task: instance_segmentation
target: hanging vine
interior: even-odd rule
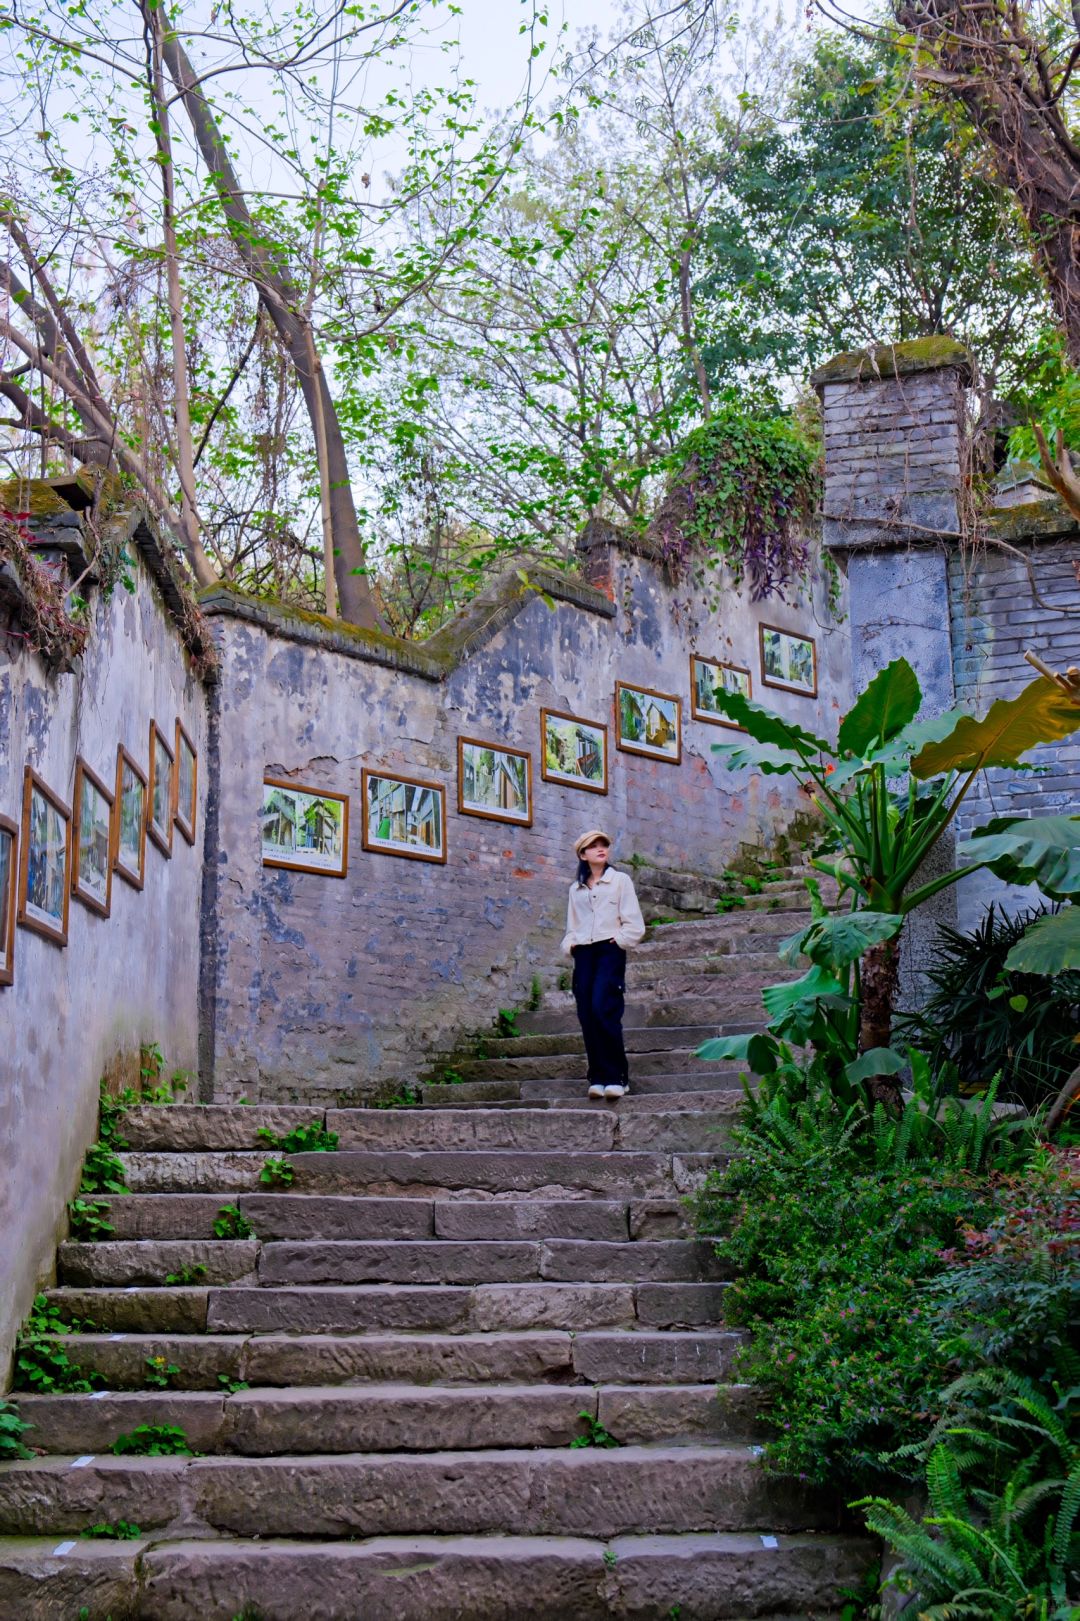
[[[771,595],[782,598],[807,580],[812,560],[811,536],[821,488],[820,453],[795,424],[783,418],[752,414],[729,404],[684,440],[673,460],[670,484],[651,528],[669,569],[676,578],[689,569],[702,576],[723,565],[736,588],[747,582],[754,602]]]
[[[27,514],[12,512],[0,506],[0,564],[9,563],[17,579],[19,620],[25,628],[20,631],[8,630],[7,634],[20,636],[52,669],[69,669],[84,649],[89,630],[87,619],[75,615],[69,606],[68,590],[62,577],[34,557],[30,547],[32,537],[26,525]]]

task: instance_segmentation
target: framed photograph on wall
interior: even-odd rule
[[[67,945],[68,923],[70,844],[70,809],[28,765],[25,769],[21,837],[21,863],[18,912],[18,923],[61,946]]]
[[[174,799],[171,818],[189,845],[195,842],[197,803],[197,756],[192,740],[178,717],[175,726]]]
[[[113,829],[112,864],[114,871],[135,889],[142,890],[144,882],[147,821],[147,776],[122,744],[117,751]]]
[[[101,916],[109,917],[111,905],[113,793],[80,755],[76,761],[73,806],[74,821],[71,857],[71,893],[89,909]]]
[[[173,751],[166,737],[155,721],[151,721],[149,732],[149,768],[147,826],[148,835],[164,856],[171,857],[173,822],[173,786],[174,762]]]
[[[0,987],[11,985],[13,981],[19,837],[16,822],[0,816]]]
[[[606,725],[591,722],[570,714],[541,709],[541,772],[544,780],[603,794],[608,792],[608,729]]]
[[[265,866],[303,871],[344,878],[347,874],[349,797],[289,781],[266,778],[263,785],[261,824],[262,861]]]
[[[690,664],[691,715],[694,719],[743,731],[738,724],[719,711],[716,705],[716,694],[736,692],[749,701],[752,695],[751,676],[749,669],[726,662],[711,660],[691,654]]]
[[[445,790],[442,785],[362,768],[363,825],[362,842],[364,850],[386,853],[444,864],[447,858],[445,827]]]
[[[622,751],[678,764],[681,760],[681,700],[675,696],[617,681],[615,694],[617,747]]]
[[[527,826],[532,824],[532,758],[527,752],[459,735],[458,742],[458,813]]]
[[[763,624],[759,627],[761,658],[761,677],[765,685],[812,697],[817,697],[816,643],[812,638]]]

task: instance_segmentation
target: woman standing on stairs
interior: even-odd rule
[[[561,945],[574,959],[572,988],[586,1049],[590,1098],[620,1099],[629,1088],[629,1077],[622,1030],[627,949],[640,943],[646,930],[633,884],[626,874],[612,870],[608,864],[612,839],[603,831],[595,828],[583,834],[574,845],[579,870],[569,893],[566,934]]]

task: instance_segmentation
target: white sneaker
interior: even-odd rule
[[[624,1096],[626,1089],[623,1085],[617,1084],[604,1086],[602,1094],[606,1099],[619,1099]]]
[[[606,1094],[606,1088],[601,1084],[593,1084],[589,1086],[587,1095],[591,1098],[604,1098]]]

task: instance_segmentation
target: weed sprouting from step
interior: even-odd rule
[[[106,1521],[99,1522],[82,1530],[80,1536],[84,1538],[123,1541],[140,1539],[142,1533],[137,1524],[121,1519],[114,1523]]]
[[[236,1204],[227,1204],[220,1207],[212,1225],[212,1230],[216,1238],[224,1240],[240,1240],[249,1239],[255,1236],[254,1228],[246,1216]]]
[[[525,1005],[525,1012],[535,1012],[541,1008],[543,1000],[543,984],[539,974],[534,974],[531,980],[529,996]]]
[[[501,1038],[518,1038],[522,1033],[519,1028],[517,1022],[518,1013],[516,1009],[499,1008],[495,1022],[497,1035]]]
[[[182,1266],[178,1271],[166,1274],[164,1281],[166,1285],[179,1287],[196,1285],[207,1277],[208,1269],[204,1263],[193,1263]]]
[[[106,1142],[99,1140],[88,1149],[84,1162],[82,1177],[79,1190],[81,1194],[108,1193],[125,1193],[129,1191],[126,1182],[122,1163]]]
[[[259,1128],[257,1134],[259,1138],[285,1153],[314,1152],[331,1152],[337,1149],[339,1139],[338,1134],[327,1130],[318,1120],[310,1123],[297,1126],[283,1136],[276,1134],[265,1127]]]
[[[95,1327],[90,1319],[65,1321],[61,1313],[43,1293],[35,1297],[33,1308],[17,1338],[13,1377],[13,1388],[41,1393],[86,1393],[105,1385],[105,1380],[98,1372],[73,1364],[62,1347],[54,1342],[56,1337],[76,1334]]]
[[[234,1378],[225,1372],[218,1372],[217,1378],[218,1387],[225,1393],[234,1394],[250,1388],[249,1382]]]
[[[614,1569],[618,1562],[618,1554],[614,1549],[608,1548],[604,1548],[602,1556],[604,1564],[610,1569]]]
[[[742,879],[743,887],[747,894],[754,895],[762,895],[764,888],[764,884],[763,880],[757,877],[747,876]]]
[[[108,1220],[109,1206],[105,1203],[76,1198],[68,1204],[69,1236],[79,1242],[104,1241],[116,1231]]]
[[[580,1449],[589,1447],[602,1448],[615,1448],[621,1444],[586,1408],[579,1412],[578,1416],[586,1426],[586,1433],[576,1437],[570,1442],[570,1449]]]
[[[451,1067],[444,1067],[438,1077],[437,1084],[449,1085],[464,1084],[465,1078],[458,1070]]]
[[[183,1430],[177,1426],[144,1424],[136,1427],[132,1432],[119,1434],[109,1450],[116,1455],[153,1456],[196,1455]]]
[[[144,1384],[146,1388],[167,1389],[172,1387],[173,1381],[181,1374],[178,1364],[168,1362],[164,1355],[145,1357],[145,1367]]]
[[[393,1109],[416,1108],[421,1105],[421,1095],[419,1089],[406,1084],[387,1096],[371,1100],[367,1106],[376,1109]]]
[[[6,1402],[0,1402],[0,1460],[26,1459],[34,1454],[22,1443],[22,1436],[31,1426],[20,1417],[17,1410]]]
[[[287,1159],[270,1157],[265,1162],[261,1169],[259,1179],[261,1185],[272,1188],[289,1187],[295,1179],[295,1169]]]
[[[255,1604],[245,1604],[241,1610],[231,1617],[229,1621],[264,1621],[264,1614]]]
[[[743,896],[733,895],[724,895],[715,901],[715,911],[721,915],[725,915],[737,909],[745,908],[747,902]]]

